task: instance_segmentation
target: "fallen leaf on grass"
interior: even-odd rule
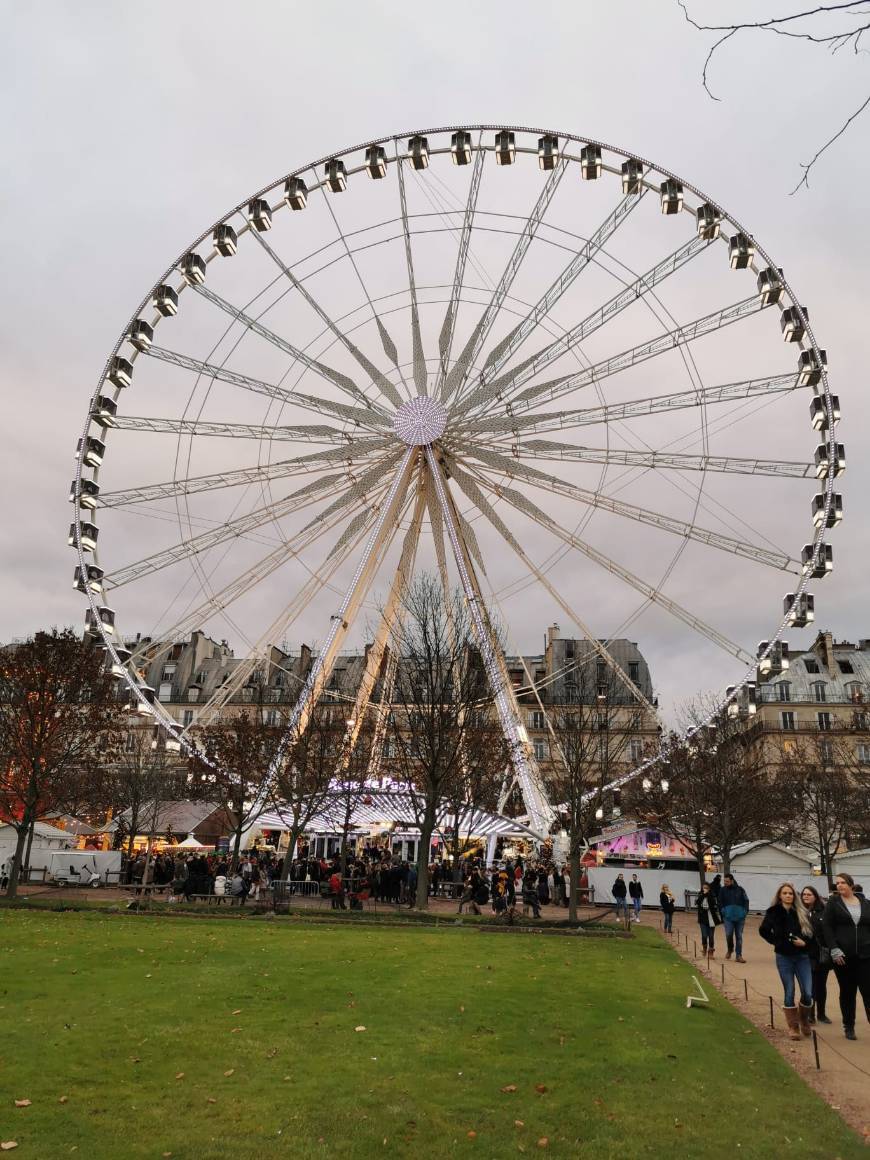
[[[274,1047],[269,1049],[266,1053],[266,1058],[273,1058],[278,1052],[278,1047]]]
[[[548,1090],[547,1086],[541,1083],[535,1084],[535,1090],[537,1094],[545,1094]]]
[[[242,1031],[242,1027],[235,1027],[231,1029],[231,1033],[238,1033]]]
[[[67,1096],[61,1096],[58,1100],[59,1103],[64,1104],[69,1101]]]
[[[9,1151],[18,1147],[18,1141],[8,1140],[0,1142],[0,1150],[5,1151]]]
[[[229,1077],[233,1075],[235,1070],[236,1069],[233,1068],[226,1070],[223,1072],[224,1077]]]
[[[363,1025],[359,1025],[354,1028],[355,1032],[364,1032],[368,1029]]]
[[[549,1146],[549,1139],[546,1137],[542,1137],[538,1139],[537,1144],[538,1148],[545,1149]]]
[[[20,1100],[16,1099],[14,1102],[15,1107],[19,1108],[23,1108],[31,1106],[32,1102],[30,1099],[25,1098]]]
[[[517,1128],[522,1128],[525,1126],[524,1121],[518,1119],[514,1121],[514,1126]]]
[[[175,1078],[177,1080],[183,1079],[185,1075],[186,1074],[182,1071],[183,1072],[176,1073]]]
[[[517,1091],[517,1084],[509,1084],[504,1086],[500,1090],[504,1093],[512,1093]]]
[[[207,1099],[207,1103],[212,1104],[216,1104],[217,1100],[216,1099],[212,1097],[208,1097]]]
[[[236,1009],[231,1012],[232,1015],[237,1015],[241,1013],[242,1009]]]
[[[152,977],[153,976],[149,973],[145,975],[146,980],[147,979]]]
[[[467,1138],[472,1140],[476,1139],[477,1135],[476,1131],[470,1129],[467,1133]]]

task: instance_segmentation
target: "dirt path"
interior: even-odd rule
[[[782,1010],[782,987],[774,963],[773,949],[758,936],[759,916],[751,915],[746,924],[744,934],[744,965],[725,958],[726,950],[724,932],[720,927],[716,936],[716,954],[709,967],[702,957],[698,927],[692,916],[678,913],[675,917],[673,944],[682,956],[697,967],[698,976],[706,986],[711,983],[757,1026],[788,1062],[870,1144],[870,1025],[864,1020],[860,995],[858,999],[857,1042],[846,1041],[843,1035],[838,999],[838,987],[832,971],[828,983],[827,1015],[832,1021],[831,1025],[815,1024],[821,1069],[817,1071],[812,1039],[793,1042],[787,1038]],[[660,925],[660,916],[644,911],[646,923]],[[773,996],[774,1028],[770,1028],[770,1000]]]

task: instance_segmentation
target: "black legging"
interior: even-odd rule
[[[816,1017],[820,1018],[826,1016],[827,988],[827,981],[831,968],[831,963],[821,963],[813,959],[813,996],[816,1007]]]
[[[848,957],[842,967],[834,967],[840,990],[840,1006],[844,1027],[854,1027],[856,1016],[856,994],[860,990],[866,1010],[870,1012],[870,958],[860,959],[856,957]]]

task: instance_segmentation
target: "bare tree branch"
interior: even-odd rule
[[[698,31],[721,33],[708,51],[702,70],[702,86],[712,100],[720,100],[711,90],[709,84],[709,69],[714,55],[723,44],[742,32],[765,32],[818,45],[826,45],[833,55],[851,43],[854,54],[867,51],[860,48],[861,39],[870,28],[870,0],[849,0],[843,3],[820,5],[780,17],[772,17],[765,20],[739,22],[731,24],[702,24],[691,16],[684,0],[677,0],[687,22]],[[809,163],[799,163],[804,175],[790,192],[790,197],[803,187],[809,188],[808,174],[822,155],[845,133],[852,123],[870,104],[870,95],[819,148]],[[839,13],[858,18],[860,22],[844,29],[825,32],[798,31],[784,26],[801,21],[811,21],[820,17],[824,18]]]

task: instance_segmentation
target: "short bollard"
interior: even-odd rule
[[[698,958],[697,949],[697,941],[693,939],[694,954],[694,958]]]
[[[748,1002],[749,998],[748,986],[748,982],[745,978],[743,979],[745,1000]]]
[[[721,983],[724,988],[725,985],[725,969],[724,964],[720,964],[721,968]]]
[[[773,1028],[774,1026],[774,1004],[773,997],[769,995],[770,1019],[770,1027]]]
[[[821,1071],[820,1063],[820,1059],[818,1047],[818,1038],[815,1030],[812,1030],[812,1036],[815,1059],[816,1069]]]

